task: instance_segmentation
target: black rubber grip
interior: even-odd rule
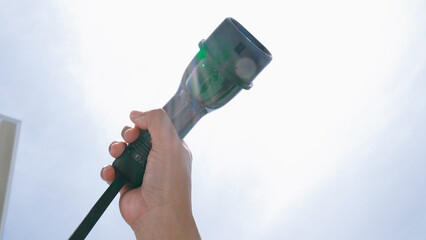
[[[127,185],[133,188],[138,187],[142,184],[143,177],[145,170],[149,153],[152,147],[152,143],[151,136],[147,130],[141,130],[138,139],[127,146],[122,155],[114,160],[113,165],[116,170],[123,176]]]

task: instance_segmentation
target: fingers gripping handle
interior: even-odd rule
[[[113,163],[116,173],[116,178],[110,186],[96,203],[68,240],[76,240],[85,239],[88,234],[106,209],[123,186],[125,183],[131,187],[137,187],[141,185],[147,162],[147,158],[152,146],[151,136],[147,130],[141,130],[139,137],[135,142],[129,144],[121,156],[115,159]]]
[[[146,166],[149,153],[152,147],[152,143],[151,136],[147,130],[141,130],[138,139],[128,145],[122,155],[115,159],[113,163],[114,168],[123,176],[125,180],[127,185],[133,188],[137,187],[141,185]]]
[[[148,130],[141,130],[138,139],[128,145],[122,155],[116,159],[113,163],[114,168],[125,178],[127,185],[133,188],[139,187],[142,183],[146,167],[148,155],[152,147],[152,140]],[[181,91],[173,96],[163,108],[171,120],[175,128],[177,133],[181,139],[189,132],[200,119],[204,115],[206,114],[205,110],[194,102],[189,100],[190,98],[185,91]]]

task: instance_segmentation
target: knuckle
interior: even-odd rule
[[[192,153],[190,149],[186,143],[185,141],[182,141],[183,148],[185,152],[189,155],[190,158],[192,158]]]
[[[185,143],[184,148],[184,152],[187,159],[189,159],[189,161],[192,161],[193,157],[192,158],[192,153],[187,145]]]
[[[164,119],[167,115],[165,111],[163,110],[165,109],[160,108],[159,109],[155,109],[150,111],[149,113],[152,119],[156,120],[160,120]]]

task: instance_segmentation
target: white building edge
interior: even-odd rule
[[[12,175],[13,171],[16,154],[18,139],[19,132],[21,123],[20,121],[0,114],[0,239],[3,239],[3,231],[6,215],[9,195],[11,188]]]

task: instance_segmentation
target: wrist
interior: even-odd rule
[[[132,228],[138,240],[151,239],[155,240],[155,239],[200,240],[201,238],[199,233],[191,210],[184,208],[175,207],[167,208],[160,208],[153,209],[147,212],[132,224]]]

